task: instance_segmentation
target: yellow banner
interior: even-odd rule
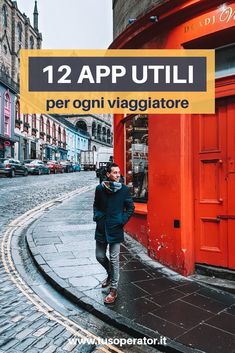
[[[21,112],[25,114],[37,113],[42,114],[96,114],[111,113],[128,114],[132,113],[167,114],[179,114],[214,113],[215,107],[214,96],[215,92],[214,79],[215,68],[214,59],[214,50],[67,50],[29,50],[21,49],[21,71],[20,80]]]

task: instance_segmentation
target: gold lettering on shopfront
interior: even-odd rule
[[[235,11],[231,8],[233,7],[226,7],[228,8],[224,9],[220,15],[220,19],[219,17],[220,22],[224,22],[228,23],[231,19],[234,20],[235,20]]]
[[[209,17],[207,17],[197,23],[189,24],[190,25],[185,25],[184,29],[184,33],[186,33],[190,31],[198,30],[200,28],[206,27],[210,25],[214,25],[219,22],[224,22],[228,23],[233,20],[235,21],[235,11],[231,6],[229,7],[223,8],[223,9],[220,14],[216,15],[213,15]]]

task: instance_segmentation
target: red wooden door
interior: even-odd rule
[[[193,117],[194,164],[194,182],[195,204],[195,255],[196,263],[202,263],[231,268],[235,268],[235,262],[234,258],[235,250],[235,167],[234,163],[235,159],[235,105],[233,99],[223,99],[216,101],[216,113],[213,115],[201,115]]]
[[[228,267],[235,270],[235,96],[228,101],[227,108],[227,131],[228,143],[227,166],[227,178],[228,206],[228,216],[227,220],[228,234]],[[226,220],[223,221],[226,222]]]

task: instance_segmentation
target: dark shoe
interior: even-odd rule
[[[104,303],[106,304],[110,304],[114,303],[117,298],[117,290],[113,288],[111,288],[109,293],[104,299]]]
[[[101,287],[104,288],[105,288],[109,286],[111,282],[110,276],[109,276],[102,282]]]

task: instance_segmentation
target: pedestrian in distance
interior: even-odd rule
[[[119,278],[119,268],[120,246],[124,239],[124,234],[123,227],[128,222],[134,211],[134,204],[131,196],[128,187],[120,181],[121,176],[119,166],[114,163],[110,163],[107,167],[107,180],[102,181],[96,188],[93,208],[94,214],[93,220],[96,222],[95,238],[96,242],[96,260],[103,266],[107,273],[107,277],[102,284],[102,288],[110,287],[109,293],[104,299],[104,303],[109,304],[114,303],[117,297],[117,293]],[[109,249],[109,260],[106,254],[108,247]]]

